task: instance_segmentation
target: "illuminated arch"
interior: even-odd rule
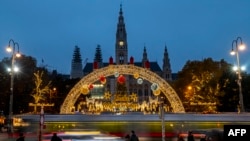
[[[102,68],[94,70],[94,71],[81,79],[70,91],[64,101],[62,107],[61,105],[60,113],[63,114],[67,114],[71,113],[72,107],[74,107],[74,105],[76,101],[81,94],[81,90],[82,86],[92,84],[98,80],[101,75],[106,76],[104,77],[110,76],[115,74],[115,72],[119,72],[119,74],[132,75],[134,75],[136,71],[140,76],[142,78],[152,83],[157,83],[162,92],[166,97],[170,103],[171,107],[173,108],[173,112],[180,113],[184,113],[185,111],[181,101],[174,89],[163,79],[160,76],[153,72],[148,69],[143,68],[132,65],[109,65],[109,66]]]

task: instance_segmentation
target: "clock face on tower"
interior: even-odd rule
[[[119,41],[119,45],[121,48],[124,44],[124,42],[123,41]]]

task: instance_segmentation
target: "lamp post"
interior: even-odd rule
[[[239,105],[240,111],[237,112],[245,112],[244,104],[243,99],[242,90],[241,79],[242,81],[241,71],[240,65],[239,54],[239,50],[243,50],[245,47],[243,43],[242,44],[242,39],[241,37],[237,37],[237,39],[235,40],[233,40],[232,45],[231,55],[236,55],[237,63],[237,70],[236,72],[238,77],[237,82],[237,83],[239,87]],[[238,44],[239,42],[240,40],[240,44]],[[235,50],[234,48],[235,46]]]
[[[11,52],[12,54],[11,66],[10,73],[11,78],[10,83],[10,95],[9,108],[8,125],[8,131],[11,133],[13,133],[13,118],[12,120],[13,112],[13,94],[14,80],[14,76],[15,66],[14,68],[15,63],[15,59],[16,57],[20,57],[22,55],[19,52],[19,45],[16,41],[15,43],[14,40],[10,39],[9,42],[7,49],[6,47],[7,52]],[[13,47],[10,46],[11,43],[13,43]],[[15,47],[17,47],[17,51],[16,53]]]
[[[164,103],[164,97],[162,97],[161,96],[160,101],[159,105],[160,103],[159,108],[160,116],[162,128],[162,141],[165,141],[165,118]]]

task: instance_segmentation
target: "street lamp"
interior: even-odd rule
[[[239,87],[239,105],[240,111],[237,112],[245,112],[244,104],[243,99],[242,90],[241,79],[242,81],[241,70],[240,65],[239,54],[239,50],[243,50],[245,49],[245,45],[242,43],[242,39],[241,37],[237,37],[237,39],[235,40],[233,40],[232,45],[232,49],[230,54],[232,55],[236,55],[237,61],[237,67],[236,72],[238,77],[237,82],[237,83]],[[240,44],[238,44],[239,42],[240,40]],[[235,50],[234,48],[235,46]]]
[[[8,125],[8,129],[10,133],[13,133],[13,122],[12,118],[13,114],[13,93],[14,81],[15,63],[15,58],[17,57],[21,57],[21,55],[19,51],[19,45],[16,41],[15,43],[14,40],[10,39],[9,42],[7,49],[6,47],[7,52],[11,52],[12,54],[11,66],[10,73],[11,78],[10,83],[10,91],[11,91],[10,95],[9,108]],[[13,43],[13,47],[10,46],[11,43]],[[17,51],[16,53],[15,47],[17,47]]]
[[[164,103],[164,98],[165,97],[161,96],[160,101],[160,108],[159,106],[160,110],[159,108],[160,112],[160,116],[162,127],[162,141],[165,141],[165,118]]]

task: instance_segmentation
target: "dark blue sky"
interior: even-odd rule
[[[120,4],[122,2],[128,39],[129,57],[134,56],[136,61],[141,61],[144,44],[146,46],[149,60],[158,62],[162,66],[163,53],[165,44],[167,45],[173,73],[181,70],[187,60],[199,60],[210,57],[218,61],[223,58],[230,63],[235,64],[236,58],[229,55],[232,45],[233,40],[240,36],[247,45],[247,50],[240,53],[240,63],[248,66],[246,71],[250,72],[250,0],[244,0],[161,0],[60,0],[0,0],[0,47],[2,48],[0,52],[0,59],[11,55],[5,52],[5,48],[8,44],[9,40],[12,39],[19,43],[20,50],[23,54],[35,57],[40,65],[43,58],[44,64],[48,65],[49,69],[56,69],[60,72],[70,74],[71,62],[73,54],[74,46],[78,45],[81,49],[82,60],[88,58],[88,62],[92,62],[97,44],[101,45],[103,55],[103,59],[106,63],[109,57],[115,55],[115,36]]]

